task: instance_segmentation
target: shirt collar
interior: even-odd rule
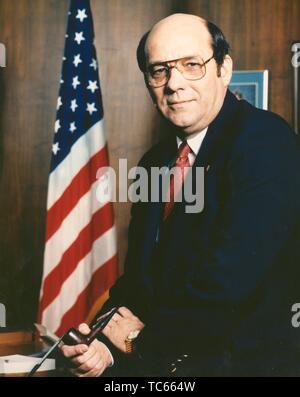
[[[189,138],[188,136],[186,140],[190,148],[194,154],[196,156],[197,156],[204,138],[206,134],[208,127],[206,127],[206,128]],[[176,138],[178,149],[182,141],[182,139],[177,136]]]

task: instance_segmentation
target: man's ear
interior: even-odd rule
[[[227,54],[224,59],[224,61],[220,69],[220,76],[222,79],[225,87],[228,87],[229,84],[232,76],[233,62],[231,57]]]

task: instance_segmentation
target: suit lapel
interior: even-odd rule
[[[206,134],[197,156],[194,165],[196,167],[206,167],[217,158],[219,153],[224,149],[224,144],[226,147],[226,140],[228,143],[230,139],[230,135],[235,132],[234,125],[236,118],[236,113],[239,106],[239,102],[232,93],[228,90],[226,95],[224,101],[222,108],[217,116],[209,126]]]

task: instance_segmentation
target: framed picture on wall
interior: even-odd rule
[[[294,128],[296,133],[299,134],[300,132],[300,108],[299,110],[300,104],[300,40],[296,41],[295,40],[292,44],[291,50],[293,54],[292,57],[292,64],[294,72],[293,71],[294,78],[293,76],[294,82],[294,108],[293,112],[294,118]]]
[[[255,107],[267,110],[268,108],[268,70],[256,71],[246,71],[234,71],[232,77],[229,87],[230,91],[239,99],[245,99]]]

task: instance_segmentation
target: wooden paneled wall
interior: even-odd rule
[[[31,324],[35,316],[42,266],[47,185],[54,120],[65,34],[68,0],[0,0],[0,41],[7,47],[7,68],[0,68],[0,290],[0,301],[7,306],[7,321],[9,326],[25,326]],[[280,114],[288,121],[292,122],[292,74],[290,44],[292,40],[300,39],[300,0],[97,0],[91,0],[94,21],[104,103],[106,130],[108,138],[111,164],[117,168],[119,158],[127,158],[130,167],[136,164],[140,157],[163,133],[162,123],[156,114],[146,90],[135,60],[135,50],[141,35],[160,19],[174,12],[186,12],[200,15],[211,20],[221,27],[231,44],[236,69],[270,69],[270,109]],[[115,208],[121,272],[127,244],[127,232],[130,204],[117,204]]]

